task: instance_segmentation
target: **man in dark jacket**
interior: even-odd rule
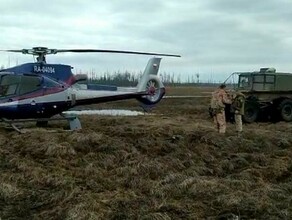
[[[231,110],[234,114],[234,116],[236,127],[236,131],[240,134],[242,131],[243,130],[242,125],[242,117],[244,114],[244,113],[245,95],[239,92],[237,92],[233,94],[233,98],[231,106]]]

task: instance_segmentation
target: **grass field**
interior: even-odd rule
[[[228,124],[226,135],[218,135],[208,114],[209,98],[197,98],[195,99],[164,99],[150,112],[154,114],[133,117],[111,116],[79,116],[83,126],[82,131],[72,132],[63,131],[63,127],[67,126],[65,122],[53,122],[48,130],[37,128],[28,124],[29,132],[22,134],[0,127],[0,219],[232,219],[236,216],[240,219],[292,219],[292,124],[286,122],[245,124],[242,137],[237,137],[234,124]],[[90,106],[99,109],[114,108],[140,110],[139,103],[133,100]],[[212,88],[205,89],[197,88],[178,88],[167,88],[168,95],[191,95],[212,91]]]
[[[166,87],[166,93],[168,96],[177,95],[185,96],[200,95],[205,95],[213,91],[214,89],[214,87],[194,87],[196,86],[190,87],[183,87],[175,86],[173,87]]]

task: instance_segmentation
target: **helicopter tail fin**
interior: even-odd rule
[[[149,60],[147,65],[139,82],[137,86],[138,92],[141,92],[145,90],[147,85],[147,83],[149,80],[150,76],[157,76],[161,59],[162,58],[156,58],[154,57]]]
[[[165,88],[162,82],[157,75],[159,75],[158,74],[161,58],[154,57],[149,60],[147,65],[139,82],[137,86],[137,91],[142,93],[145,92],[145,95],[142,96],[137,99],[143,103],[143,104],[150,105],[158,103],[161,100],[165,93]]]

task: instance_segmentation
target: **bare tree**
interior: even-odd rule
[[[200,74],[198,73],[196,74],[197,82],[198,84],[199,82]]]

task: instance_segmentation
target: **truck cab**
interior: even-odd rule
[[[250,123],[256,121],[263,116],[266,116],[271,119],[274,118],[278,118],[285,121],[292,121],[292,74],[290,73],[276,72],[276,68],[261,68],[260,71],[248,72],[244,72],[236,73],[238,76],[238,82],[235,88],[235,90],[245,94],[246,98],[245,109],[245,113],[243,117],[243,121]]]

